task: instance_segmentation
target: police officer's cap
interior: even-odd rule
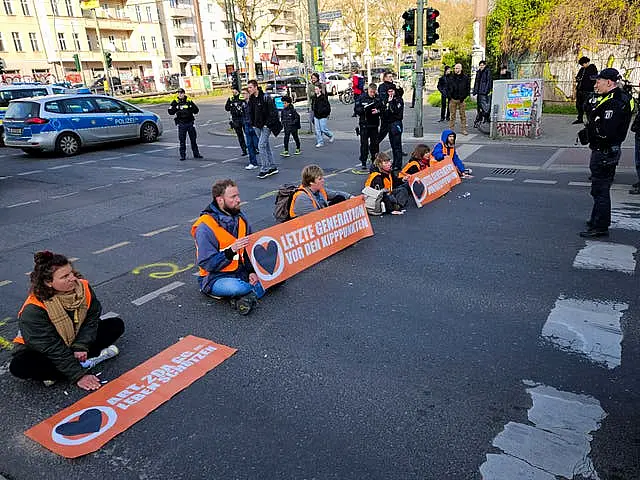
[[[595,76],[591,77],[592,80],[603,79],[609,80],[615,82],[620,79],[620,75],[617,69],[613,68],[606,68],[601,70],[599,74]]]
[[[179,88],[177,91],[178,94],[182,93],[186,93],[184,88]]]

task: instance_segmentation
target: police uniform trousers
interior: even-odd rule
[[[367,160],[370,154],[372,162],[379,150],[378,130],[378,126],[372,126],[360,125],[360,161],[363,167],[366,168]]]
[[[590,168],[592,181],[591,190],[591,194],[594,203],[590,220],[592,229],[599,230],[607,230],[611,222],[611,206],[610,189],[614,179],[616,169],[621,153],[619,148],[616,153],[606,154],[597,150],[592,150],[590,161]]]
[[[197,134],[195,129],[194,122],[190,122],[186,123],[178,123],[179,154],[181,158],[185,158],[186,154],[186,138],[188,134],[191,146],[194,157],[196,157],[200,155],[198,147],[196,141]]]

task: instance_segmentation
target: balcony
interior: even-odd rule
[[[171,18],[193,18],[193,11],[191,6],[183,5],[185,6],[181,6],[171,7],[166,8],[166,15]]]
[[[122,31],[133,31],[136,25],[128,18],[102,17],[98,17],[99,26],[101,30]],[[91,13],[85,10],[83,13],[85,28],[96,30],[96,22]]]
[[[173,28],[172,32],[174,36],[185,37],[195,37],[195,29],[192,27],[183,27],[179,28]]]
[[[197,49],[195,45],[196,44],[192,45],[187,45],[180,47],[175,47],[174,46],[173,51],[177,56],[186,57],[192,57],[197,55]]]

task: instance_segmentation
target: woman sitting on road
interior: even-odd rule
[[[398,174],[398,177],[406,182],[408,177],[430,166],[430,163],[433,159],[430,147],[424,144],[418,144],[415,148],[411,155],[411,158]]]
[[[382,152],[378,152],[375,157],[373,170],[365,182],[365,187],[370,187],[377,190],[385,190],[382,200],[385,207],[385,211],[395,215],[401,215],[405,213],[405,208],[409,200],[409,193],[406,184],[393,176],[392,171],[392,162],[388,154]]]
[[[102,306],[86,280],[82,279],[65,256],[42,250],[34,255],[35,266],[30,275],[31,286],[29,295],[18,314],[20,331],[14,340],[16,344],[10,366],[11,373],[18,378],[40,380],[48,386],[59,380],[66,378],[85,390],[97,390],[101,384],[97,376],[87,373],[88,367],[118,354],[118,349],[113,343],[124,333],[124,323],[119,317],[100,320]]]

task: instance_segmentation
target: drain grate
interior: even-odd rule
[[[518,171],[518,169],[512,168],[495,168],[492,172],[493,175],[504,175],[506,176],[511,175],[515,175]]]

